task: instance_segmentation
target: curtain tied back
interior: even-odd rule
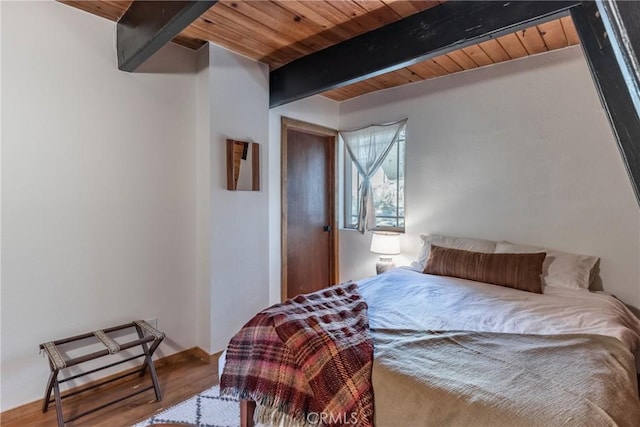
[[[371,125],[360,129],[340,132],[348,152],[358,172],[362,177],[359,189],[359,209],[357,229],[362,235],[368,230],[376,229],[376,219],[371,179],[379,169],[396,142],[407,121],[406,119],[393,123]]]

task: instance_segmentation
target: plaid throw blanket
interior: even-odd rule
[[[221,380],[221,394],[257,401],[255,417],[257,422],[289,426],[312,425],[340,426],[344,425],[373,426],[373,391],[371,381],[373,357],[373,344],[369,333],[366,302],[361,298],[356,283],[347,283],[310,294],[298,296],[260,312],[235,335],[228,346],[225,365]]]

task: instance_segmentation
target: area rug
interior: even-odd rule
[[[227,397],[221,397],[219,394],[219,386],[217,385],[189,399],[167,409],[153,416],[146,420],[134,425],[133,427],[143,427],[152,426],[156,424],[164,424],[171,423],[199,427],[239,427],[239,401],[233,398]]]

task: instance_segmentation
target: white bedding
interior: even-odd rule
[[[368,304],[368,313],[371,330],[381,328],[427,330],[447,330],[539,334],[583,333],[610,336],[618,339],[636,354],[640,348],[640,322],[623,303],[609,295],[578,290],[547,287],[543,295],[487,284],[449,277],[429,275],[406,268],[397,268],[380,275],[358,281],[361,293]]]
[[[633,360],[625,347],[638,356],[640,348],[640,321],[621,302],[609,295],[579,290],[546,287],[544,295],[450,277],[429,275],[406,268],[398,268],[377,276],[358,281],[360,292],[368,305],[369,322],[376,348],[372,376],[376,411],[375,422],[378,426],[413,425],[445,425],[534,426],[559,424],[576,425],[635,425],[639,413]],[[523,334],[477,336],[475,332]],[[454,339],[439,331],[470,331],[448,333],[457,334]],[[224,352],[219,362],[219,373],[223,370],[225,358]],[[551,335],[547,341],[531,335]],[[563,334],[579,334],[569,337],[557,337]]]
[[[638,362],[640,350],[640,322],[624,304],[610,295],[579,290],[547,287],[542,295],[504,287],[449,277],[429,275],[407,268],[396,268],[383,274],[358,281],[360,292],[368,304],[368,315],[371,329],[383,328],[425,330],[448,330],[538,334],[591,333],[617,338],[635,354]],[[226,352],[219,359],[219,376],[223,370]]]

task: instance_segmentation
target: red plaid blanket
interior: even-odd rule
[[[310,294],[298,296],[260,312],[235,335],[228,346],[225,365],[221,380],[221,394],[257,401],[256,418],[258,422],[277,424],[318,425],[337,426],[346,425],[373,426],[373,391],[371,381],[373,357],[373,344],[369,333],[366,302],[361,298],[355,283],[348,283]]]

